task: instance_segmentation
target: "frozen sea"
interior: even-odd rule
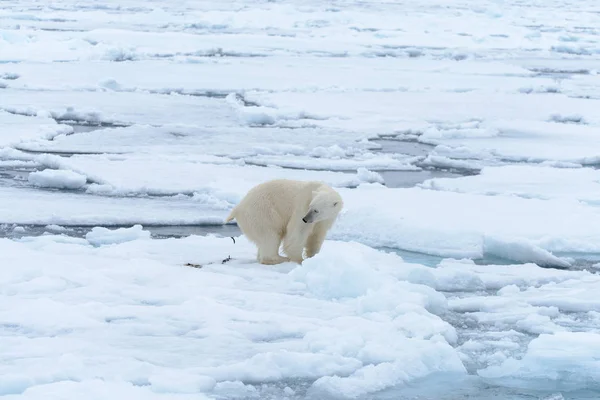
[[[4,0],[0,2],[0,398],[9,400],[254,399],[558,400],[600,398],[600,3],[592,0],[256,1],[168,0],[76,1]],[[255,248],[224,217],[252,186],[273,178],[322,180],[338,189],[346,205],[319,255],[300,264],[265,266],[255,263]]]

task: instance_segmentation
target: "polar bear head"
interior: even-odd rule
[[[313,191],[313,195],[307,214],[302,219],[303,222],[308,223],[316,223],[324,220],[335,219],[343,206],[343,202],[341,196],[336,191],[329,188],[324,188],[322,189]]]

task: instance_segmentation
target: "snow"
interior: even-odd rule
[[[64,204],[55,203],[38,208],[52,196],[44,193],[33,193],[25,199],[12,199],[13,188],[0,191],[6,202],[26,202],[32,206],[29,210],[15,211],[7,208],[2,220],[8,223],[61,224],[101,223],[116,224],[139,222],[143,224],[221,223],[230,208],[240,200],[250,188],[263,180],[276,178],[319,179],[337,186],[345,201],[345,209],[330,232],[333,239],[358,241],[372,246],[394,248],[445,257],[481,258],[487,255],[494,255],[508,260],[566,267],[570,263],[551,253],[558,252],[600,252],[599,211],[594,207],[567,200],[545,200],[465,194],[417,189],[387,189],[379,184],[360,183],[361,176],[331,172],[323,175],[319,172],[210,164],[170,164],[156,159],[151,163],[132,163],[133,159],[110,161],[104,156],[79,158],[73,157],[61,159],[61,167],[77,165],[76,171],[97,182],[87,188],[88,195],[69,196],[61,194]],[[117,205],[107,197],[134,195],[122,207],[140,207],[135,216],[120,213]],[[136,196],[149,194],[174,196],[171,203],[165,198],[143,199]],[[79,211],[61,219],[62,211],[71,207]],[[169,210],[151,211],[160,204],[171,204]],[[193,208],[203,207],[209,214],[203,216]],[[360,184],[356,189],[338,187]],[[76,201],[84,198],[90,200],[83,204]],[[521,224],[512,222],[518,217]]]
[[[575,200],[592,204],[600,204],[600,170],[589,168],[558,168],[547,166],[517,165],[508,165],[499,167],[487,167],[482,169],[480,175],[451,179],[438,178],[426,181],[420,186],[428,189],[477,194],[492,195],[519,196],[527,198]]]
[[[522,238],[516,239],[500,239],[492,237],[486,237],[484,240],[484,252],[493,255],[513,261],[522,262],[534,262],[541,266],[552,266],[556,267],[567,268],[571,266],[568,261],[555,256],[548,251],[540,247],[531,241]]]
[[[596,333],[578,332],[563,332],[554,334],[542,334],[530,343],[526,354],[522,360],[508,359],[502,365],[485,370],[479,373],[491,381],[505,381],[505,385],[516,386],[546,386],[550,384],[559,390],[572,390],[580,388],[598,388],[598,379],[600,348],[600,335]]]
[[[355,398],[393,386],[411,381],[436,372],[458,371],[456,357],[446,359],[439,356],[446,353],[446,346],[442,344],[438,347],[434,346],[430,351],[424,354],[418,354],[418,359],[412,354],[404,354],[392,362],[381,363],[377,365],[371,365],[360,370],[348,377],[322,377],[314,383],[314,387],[327,393],[348,398]]]
[[[346,208],[331,232],[331,237],[340,240],[355,240],[372,246],[394,248],[447,257],[470,258],[480,258],[489,253],[514,261],[558,261],[549,252],[598,252],[600,213],[599,209],[575,201],[527,199],[516,197],[492,196],[425,190],[417,188],[399,189],[387,189],[379,185],[362,184],[357,190],[340,189]]]
[[[213,62],[178,63],[162,60],[141,60],[134,63],[118,63],[102,61],[80,61],[81,69],[69,63],[49,77],[50,63],[31,63],[19,67],[19,78],[5,82],[8,87],[17,89],[27,87],[51,90],[67,88],[74,89],[101,89],[116,91],[145,91],[162,93],[203,94],[219,94],[224,96],[231,92],[257,90],[306,90],[365,89],[383,91],[398,88],[416,90],[430,88],[433,82],[443,89],[452,91],[465,85],[475,88],[486,84],[495,87],[496,79],[481,73],[471,74],[484,68],[487,73],[506,74],[505,82],[512,84],[513,90],[535,82],[541,84],[551,84],[553,80],[546,77],[533,77],[533,73],[525,68],[494,62],[483,62],[474,60],[473,64],[462,65],[450,60],[439,60],[435,63],[418,59],[409,60],[388,58],[333,58],[317,57],[311,58],[282,56],[269,61],[273,68],[265,69],[263,57],[219,61],[219,70],[215,70]],[[0,71],[9,74],[16,69],[9,64],[0,64]],[[446,79],[444,73],[451,73],[455,79],[450,81]],[[357,81],[351,71],[361,75],[365,78]],[[227,80],[214,81],[222,75],[228,76]],[[436,80],[425,84],[423,77]],[[137,66],[141,66],[146,73],[140,74]],[[247,74],[239,73],[242,66]],[[172,72],[164,74],[165,68]]]
[[[233,127],[225,130],[208,127],[189,126],[178,124],[169,124],[162,126],[134,125],[126,127],[111,127],[70,135],[57,136],[52,142],[45,141],[29,142],[18,145],[20,149],[37,152],[114,153],[182,154],[185,150],[185,154],[201,156],[227,156],[237,158],[261,155],[286,155],[283,161],[289,160],[290,156],[302,156],[309,152],[312,157],[340,159],[340,153],[344,156],[359,154],[361,150],[379,147],[373,143],[354,142],[360,136],[350,137],[337,130],[320,131],[318,139],[310,136],[315,132],[309,128],[287,129],[275,127]],[[270,159],[271,163],[276,164],[278,160]],[[348,164],[352,160],[342,160]]]
[[[57,124],[56,121],[44,115],[39,115],[33,114],[33,116],[28,118],[18,115],[12,114],[0,109],[0,123],[2,126],[2,135],[0,135],[0,146],[6,146],[13,145],[18,143],[36,139],[50,139],[61,134],[67,134],[73,131],[71,127]]]
[[[85,176],[69,170],[54,170],[48,169],[29,173],[28,180],[32,185],[40,187],[64,189],[78,189],[85,185],[87,180]]]
[[[435,269],[424,267],[418,268],[414,265],[409,275],[397,275],[402,278],[417,283],[421,282],[438,290],[447,292],[461,290],[476,292],[480,290],[492,290],[497,291],[508,288],[520,288],[537,287],[551,283],[559,283],[570,279],[572,284],[578,279],[590,276],[590,272],[582,271],[568,271],[546,268],[540,268],[534,263],[502,265],[477,265],[471,260],[456,260],[446,259],[439,263]]]
[[[398,170],[418,170],[419,168],[411,164],[417,158],[404,156],[377,155],[373,153],[367,153],[350,158],[321,158],[301,156],[296,156],[288,154],[281,156],[258,156],[245,158],[246,162],[257,165],[270,165],[279,166],[287,168],[344,171],[356,169]]]
[[[521,119],[516,116],[510,121],[502,119],[492,122],[476,123],[477,128],[473,130],[468,126],[461,126],[449,129],[433,129],[423,134],[420,140],[432,143],[467,147],[476,152],[489,153],[488,157],[495,157],[505,160],[535,162],[554,161],[576,163],[587,165],[597,164],[598,155],[594,149],[598,144],[598,138],[595,133],[598,122],[594,121],[586,125],[577,125],[570,123],[558,123],[553,120],[553,109],[566,109],[569,115],[579,115],[579,110],[589,105],[573,103],[572,107],[557,104],[549,106],[546,110],[540,107],[536,108],[535,112],[540,113],[539,120],[531,120]],[[578,102],[583,99],[566,98],[565,103]],[[549,104],[545,101],[538,99],[537,104]]]
[[[203,163],[199,157],[190,157],[184,156],[159,158],[149,155],[136,156],[76,155],[67,158],[45,155],[36,160],[47,166],[73,170],[86,176],[95,183],[87,190],[92,193],[101,191],[122,194],[138,193],[166,195],[175,194],[203,193],[222,201],[228,206],[240,200],[243,195],[254,186],[265,180],[282,178],[323,181],[335,187],[356,186],[363,182],[372,180],[372,178],[359,173],[323,172],[277,168],[267,168],[256,166],[248,166],[232,160],[210,159]]]
[[[596,132],[600,123],[595,111],[600,105],[598,100],[565,96],[550,97],[546,94],[533,94],[497,93],[493,95],[476,92],[440,92],[432,97],[430,93],[399,91],[381,93],[364,91],[359,93],[323,92],[317,99],[307,92],[252,93],[246,96],[248,100],[260,104],[269,104],[278,109],[285,109],[289,112],[320,113],[321,119],[312,121],[316,126],[376,133],[394,134],[405,125],[422,124],[418,140],[426,143],[456,147],[467,147],[477,152],[487,153],[485,158],[492,159],[538,162],[545,161],[566,161],[587,164],[597,164],[597,149],[600,144]],[[556,110],[562,110],[564,116],[556,122]],[[572,124],[573,117],[577,121],[582,117],[586,124]],[[295,126],[290,122],[280,120],[280,126]],[[447,107],[448,104],[461,104],[458,108]],[[398,113],[398,107],[402,108],[402,113]]]
[[[360,180],[361,179],[363,182],[368,183],[377,183],[384,184],[385,182],[383,178],[379,173],[372,171],[369,170],[365,168],[362,167],[357,170],[357,174]]]
[[[206,126],[220,127],[233,126],[235,119],[235,115],[232,110],[223,105],[225,99],[214,99],[195,96],[172,96],[165,94],[157,94],[148,98],[144,93],[130,92],[118,93],[110,91],[77,91],[63,92],[58,98],[53,91],[39,91],[33,98],[28,91],[15,90],[8,88],[3,90],[3,100],[2,109],[15,113],[26,115],[35,115],[39,114],[48,115],[55,119],[106,123],[124,125],[135,124],[163,125],[175,120],[182,124],[196,124],[202,121],[210,121]],[[78,107],[77,104],[86,104]]]
[[[58,232],[67,232],[68,230],[68,228],[58,225],[52,224],[51,225],[47,225],[45,228],[51,231]]]
[[[135,225],[130,228],[120,228],[115,230],[111,230],[101,227],[96,227],[86,234],[85,239],[91,244],[95,246],[111,244],[116,244],[143,238],[150,238],[150,231],[144,231],[142,225]]]
[[[93,231],[93,239],[103,241],[96,247],[79,240],[57,241],[53,235],[19,241],[0,240],[5,266],[19,265],[2,271],[2,285],[5,289],[0,314],[4,323],[6,344],[11,350],[3,355],[3,376],[11,382],[6,393],[27,393],[40,385],[59,390],[64,380],[76,382],[84,388],[100,378],[110,385],[122,383],[147,386],[154,393],[210,393],[221,383],[276,381],[288,378],[309,379],[330,376],[332,380],[316,380],[313,390],[330,390],[348,377],[353,391],[367,393],[435,370],[460,372],[465,370],[446,338],[455,339],[454,329],[434,314],[444,309],[445,301],[439,293],[410,283],[386,279],[387,273],[371,265],[397,263],[401,259],[358,245],[332,242],[322,253],[301,267],[290,264],[267,268],[253,263],[253,246],[242,238],[234,245],[229,238],[194,237],[156,241],[132,237],[140,234],[138,227],[127,230]],[[350,282],[370,275],[384,284],[381,291],[343,290],[337,279],[341,267]],[[229,264],[207,264],[201,270],[185,267],[184,262],[207,263],[220,254],[234,257]],[[374,386],[372,371],[373,366],[386,371],[386,379]],[[355,267],[346,270],[337,256],[344,253]],[[410,318],[412,335],[403,334],[405,318]],[[322,279],[306,279],[312,273],[318,273]],[[413,361],[423,363],[419,370],[413,370]],[[339,289],[327,288],[337,282]],[[403,362],[393,362],[399,356]]]
[[[88,226],[103,225],[133,225],[137,223],[144,225],[207,225],[221,224],[227,215],[227,211],[203,206],[207,200],[201,197],[179,196],[171,199],[167,198],[139,198],[135,197],[120,199],[117,203],[114,198],[108,197],[93,196],[80,193],[59,193],[10,187],[0,187],[0,220],[6,224],[21,224],[46,225],[53,224],[65,226],[80,225]]]
[[[600,325],[600,211],[599,207],[600,123],[600,14],[593,0],[530,2],[513,1],[331,2],[286,0],[275,2],[156,1],[86,2],[59,0],[40,7],[39,2],[4,0],[0,6],[0,347],[0,395],[9,399],[322,399],[326,398],[549,399],[598,398],[598,329]],[[346,204],[319,254],[301,264],[257,265],[256,250],[225,217],[254,184],[279,178],[323,181],[339,190]]]

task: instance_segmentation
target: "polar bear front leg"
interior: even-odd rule
[[[302,264],[304,247],[308,236],[310,232],[310,227],[305,224],[300,217],[296,218],[292,217],[291,221],[288,224],[283,242],[283,248],[285,253],[291,261]],[[301,222],[299,224],[296,219]]]
[[[321,248],[326,236],[326,232],[319,230],[315,230],[307,239],[306,247],[307,257],[310,258],[318,254]]]
[[[326,237],[327,232],[332,227],[333,221],[327,220],[316,223],[311,233],[308,237],[306,243],[306,247],[307,257],[310,258],[318,254]]]

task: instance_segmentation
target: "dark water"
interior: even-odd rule
[[[386,186],[392,188],[407,188],[412,187],[429,179],[438,178],[452,178],[465,176],[468,172],[436,168],[425,168],[418,171],[412,171],[376,170],[383,178]],[[390,138],[373,139],[371,142],[376,143],[383,147],[377,152],[402,154],[415,157],[425,157],[433,150],[435,146],[418,142],[414,140],[402,140],[394,137]]]
[[[383,178],[386,186],[390,188],[410,188],[429,179],[438,178],[454,178],[464,176],[464,174],[438,169],[426,169],[418,171],[377,171]]]
[[[545,390],[533,390],[518,388],[501,387],[492,385],[475,375],[466,375],[434,373],[426,378],[413,381],[404,386],[383,391],[374,396],[365,398],[381,400],[451,400],[467,399],[488,400],[570,400],[599,399],[598,391],[583,390],[572,392],[560,392],[549,388]]]
[[[113,126],[112,125],[108,125],[104,124],[105,125],[97,124],[92,124],[76,123],[60,122],[63,124],[70,125],[73,129],[73,134],[81,133],[85,132],[89,132],[109,127]]]
[[[419,379],[371,394],[353,397],[354,400],[490,400],[587,400],[599,398],[597,392],[582,390],[574,392],[560,392],[552,389],[542,390],[515,389],[490,385],[477,376],[471,375],[448,373],[434,373],[425,378]],[[322,392],[318,392],[311,388],[313,381],[289,379],[274,383],[252,385],[256,390],[256,399],[267,400],[340,400],[342,397],[336,397]],[[229,397],[225,396],[220,398],[229,398],[250,399],[250,397],[241,397],[233,396]]]
[[[144,225],[144,230],[150,231],[153,238],[158,239],[186,237],[192,235],[206,236],[207,235],[213,235],[221,237],[235,237],[242,234],[236,224],[229,225],[191,225],[187,226],[175,225]],[[101,225],[87,226],[61,226],[60,229],[44,225],[28,225],[0,224],[0,238],[12,238],[17,239],[30,236],[40,236],[46,234],[59,234],[78,238],[82,238],[95,227]],[[103,226],[112,230],[119,228],[130,228],[131,226]]]
[[[23,186],[27,185],[28,174],[36,169],[34,167],[26,166],[12,166],[6,167],[0,166],[0,186]]]
[[[449,258],[440,256],[417,252],[394,248],[379,247],[378,250],[394,253],[398,255],[406,262],[419,264],[431,267],[435,267],[443,260]],[[519,263],[497,257],[485,255],[485,256],[479,259],[473,260],[476,264],[483,265],[510,265],[519,264]]]
[[[586,253],[565,253],[555,252],[554,254],[560,258],[570,259],[571,265],[568,270],[586,270],[600,273],[600,267],[595,267],[600,261],[600,254]],[[381,247],[377,249],[397,254],[406,262],[419,264],[431,267],[435,267],[443,260],[449,258],[440,256],[417,252],[394,248]],[[484,254],[482,258],[473,259],[473,262],[478,265],[518,265],[524,263],[499,257],[494,255]],[[563,269],[565,268],[548,266],[545,268],[552,268]]]
[[[395,138],[381,138],[379,139],[372,139],[371,142],[381,145],[382,147],[378,152],[387,153],[392,153],[405,154],[411,156],[426,156],[432,151],[435,146],[422,143],[412,140],[402,140]]]

